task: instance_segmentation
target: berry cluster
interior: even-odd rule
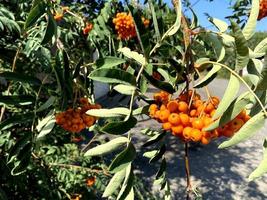
[[[88,35],[88,34],[93,28],[93,24],[91,23],[87,23],[85,27],[83,29],[83,33],[84,35]]]
[[[261,0],[260,3],[260,8],[258,18],[258,20],[262,20],[261,19],[267,16],[267,0]]]
[[[206,101],[202,101],[199,94],[190,90],[187,92],[183,93],[176,99],[170,99],[169,93],[162,91],[154,95],[154,99],[157,104],[151,104],[149,109],[151,117],[155,119],[162,124],[162,128],[167,131],[171,131],[173,135],[177,136],[184,141],[200,142],[203,144],[208,144],[210,140],[221,136],[230,137],[241,128],[244,124],[250,117],[247,115],[245,109],[233,120],[222,127],[221,127],[209,132],[204,130],[204,128],[208,127],[213,121],[212,117],[214,114],[219,103],[219,98],[214,96],[210,98]]]
[[[93,105],[89,103],[87,98],[81,98],[80,101],[81,107],[74,109],[71,108],[64,112],[58,113],[56,116],[56,123],[61,126],[61,127],[67,131],[73,132],[74,133],[78,133],[85,128],[93,125],[97,119],[95,117],[87,115],[86,112],[87,111],[90,109],[98,109],[102,107],[98,104]]]
[[[133,18],[131,15],[124,12],[120,12],[122,13],[117,13],[115,18],[113,20],[114,26],[115,24],[115,29],[117,32],[119,39],[125,39],[127,40],[132,38],[136,36],[136,32]]]

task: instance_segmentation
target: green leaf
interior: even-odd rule
[[[209,20],[211,23],[215,25],[217,29],[221,32],[226,32],[228,28],[228,24],[226,22],[219,19],[210,17]]]
[[[122,53],[125,56],[136,61],[137,62],[142,65],[145,65],[146,63],[145,57],[141,54],[138,53],[134,51],[131,51],[128,47],[124,47],[117,50]]]
[[[55,121],[55,116],[53,115],[49,115],[51,116],[48,116],[39,122],[38,127],[37,125],[37,129],[39,133],[37,137],[37,139],[39,139],[45,136],[51,132],[55,125],[56,119]]]
[[[130,110],[128,108],[120,107],[116,107],[118,108],[106,109],[92,109],[87,111],[86,114],[93,116],[100,117],[108,118],[109,117],[121,117],[126,116],[130,114]]]
[[[221,68],[221,66],[219,65],[214,65],[212,69],[207,73],[205,77],[200,80],[194,87],[195,88],[201,88],[207,85],[212,81],[213,81],[217,74],[217,73]]]
[[[53,36],[55,35],[56,38],[57,32],[57,25],[55,20],[54,19],[54,18],[50,12],[49,11],[48,18],[47,27],[43,38],[41,44],[44,44],[42,45],[46,44],[51,41]]]
[[[10,117],[1,123],[0,124],[0,130],[2,130],[2,131],[10,128],[18,124],[30,122],[33,120],[34,114],[29,112],[25,114],[18,114],[12,117]]]
[[[263,55],[266,53],[267,49],[267,38],[263,39],[256,47],[255,46],[254,53],[264,54]]]
[[[41,81],[38,79],[34,77],[22,74],[23,73],[9,72],[2,72],[1,74],[0,72],[0,77],[3,77],[8,80],[17,81],[24,83],[27,83],[35,85],[41,85]]]
[[[28,105],[32,104],[35,100],[36,99],[31,96],[22,95],[18,96],[16,95],[12,95],[14,96],[0,96],[0,106],[1,104],[4,105],[2,104],[11,105]]]
[[[132,111],[134,112],[131,114],[136,115],[142,115],[143,114],[148,115],[149,105],[145,105],[147,106],[140,107]]]
[[[93,148],[87,151],[84,155],[85,156],[97,156],[107,154],[116,150],[122,146],[129,142],[128,138],[124,137],[118,137],[106,143]]]
[[[156,134],[147,141],[145,141],[147,142],[143,144],[143,147],[146,147],[151,145],[161,140],[166,134],[166,132],[163,132],[159,134]]]
[[[158,150],[151,150],[153,151],[148,151],[143,154],[143,156],[150,159],[155,156],[158,152]]]
[[[229,82],[227,87],[224,93],[224,95],[220,103],[219,104],[217,109],[213,117],[213,119],[216,119],[222,115],[227,109],[230,105],[231,103],[235,98],[239,90],[240,84],[238,78],[237,78],[232,74],[231,74]]]
[[[127,198],[132,196],[131,194],[134,182],[134,176],[131,164],[130,163],[126,169],[126,174],[123,184],[119,193],[116,200],[126,200]]]
[[[35,111],[37,112],[41,112],[45,110],[54,104],[54,103],[56,99],[56,97],[54,96],[50,96],[52,97],[49,97],[49,99]]]
[[[266,85],[267,79],[267,56],[265,56],[264,64],[264,68],[262,70],[261,74],[260,79],[256,88],[256,91],[262,90],[263,91],[267,90],[267,83]]]
[[[32,8],[28,16],[24,25],[24,27],[25,29],[35,24],[36,22],[45,12],[46,5],[41,0],[41,2],[36,5],[36,6]]]
[[[252,0],[250,15],[246,24],[242,32],[243,32],[243,34],[246,40],[248,40],[253,36],[256,29],[258,14],[259,16],[259,0]]]
[[[90,73],[89,78],[91,78],[93,80],[102,82],[107,83],[118,83],[127,85],[131,85],[136,86],[136,84],[135,77],[131,74],[125,71],[118,69],[101,68],[96,70],[95,70]]]
[[[264,143],[263,147],[264,145],[264,154],[263,159],[257,168],[250,174],[248,179],[250,180],[248,181],[252,181],[262,176],[267,172],[267,140],[265,139]]]
[[[115,57],[107,57],[103,58],[99,58],[96,62],[96,66],[100,68],[100,67],[103,68],[114,68],[116,66],[126,62],[126,60],[124,59],[119,58]]]
[[[143,73],[147,80],[154,86],[171,94],[175,92],[175,90],[173,86],[168,82],[160,81],[155,79],[151,76],[145,71],[143,71]]]
[[[157,152],[154,157],[152,157],[149,161],[149,163],[155,162],[162,158],[162,157],[166,151],[166,146],[164,143],[159,150]]]
[[[16,143],[11,149],[10,151],[7,160],[8,158],[8,163],[10,163],[18,156],[19,152],[23,150],[23,149],[27,144],[31,142],[32,137],[32,133],[30,132],[27,132],[23,133],[22,139],[21,137]]]
[[[218,148],[226,148],[237,144],[243,141],[248,139],[257,133],[257,131],[261,129],[264,125],[265,120],[265,116],[263,112],[260,112],[260,113],[256,115],[247,121],[237,133],[235,133],[233,137],[229,140],[222,143]]]
[[[167,31],[164,35],[163,38],[164,40],[164,36],[171,36],[175,34],[179,29],[181,25],[182,11],[182,9],[181,0],[179,0],[175,1],[177,2],[177,6],[175,6],[176,14],[176,20],[173,26],[168,30]]]
[[[241,29],[239,27],[235,22],[231,21],[231,23],[233,30],[235,40],[236,54],[235,70],[238,71],[242,69],[247,66],[247,65],[249,61],[249,53],[248,44],[246,39],[242,33]]]
[[[208,131],[210,131],[222,126],[226,124],[230,121],[234,119],[250,102],[251,104],[251,98],[250,100],[251,95],[247,96],[249,94],[247,93],[244,94],[234,100],[220,118],[211,124],[206,128],[203,130]]]
[[[117,135],[120,135],[125,133],[132,129],[137,123],[137,119],[136,118],[131,116],[128,120],[124,121],[115,122],[111,122],[106,125],[100,129],[100,131],[105,133]]]
[[[105,198],[103,197],[108,197],[115,193],[118,188],[119,188],[123,181],[126,173],[126,170],[124,169],[120,171],[116,172],[110,181],[108,185],[107,185],[102,197]]]
[[[112,88],[122,94],[128,95],[132,95],[133,93],[134,91],[135,93],[136,87],[134,86],[127,85],[121,84],[114,86],[114,88]]]
[[[131,163],[134,159],[136,155],[136,151],[135,148],[132,143],[128,143],[128,145],[126,149],[116,156],[114,160],[112,162],[109,167],[109,171],[112,173],[115,173],[125,168],[129,165],[131,164]]]

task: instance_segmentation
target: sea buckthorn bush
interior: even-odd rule
[[[178,149],[185,149],[180,155],[184,157],[185,175],[187,186],[184,194],[179,194],[181,198],[197,199],[201,196],[191,179],[189,147],[196,145],[201,146],[197,151],[219,144],[218,148],[228,148],[247,140],[263,127],[267,115],[266,106],[267,76],[265,59],[267,46],[266,38],[260,39],[255,32],[257,21],[263,20],[266,15],[266,0],[255,0],[231,1],[232,14],[224,19],[219,19],[206,15],[213,28],[200,26],[192,1],[186,0],[174,0],[169,5],[161,1],[149,0],[142,3],[115,1],[69,1],[25,0],[23,1],[0,1],[0,92],[0,170],[2,174],[0,180],[0,199],[115,199],[119,200],[128,199],[169,199],[173,197],[167,169],[173,164],[167,159],[168,139],[180,140],[176,144]],[[136,167],[135,161],[144,155],[143,164],[146,160],[153,169],[159,168],[152,181],[160,190],[158,195],[151,191],[150,185],[137,172],[144,166]],[[250,182],[266,174],[266,148],[267,140],[263,140],[264,159],[249,176]],[[209,88],[223,72],[228,84],[218,97],[213,95]],[[136,132],[140,122],[148,120],[161,128],[150,127]],[[150,91],[157,91],[151,99]],[[202,88],[207,95],[200,95]],[[241,84],[245,89],[239,91]]]

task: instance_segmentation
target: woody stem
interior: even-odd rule
[[[189,200],[190,200],[191,185],[190,176],[190,172],[189,157],[188,146],[188,142],[185,142],[185,149],[184,147],[185,153],[184,159],[185,163],[186,179],[187,183],[186,194],[186,199]]]

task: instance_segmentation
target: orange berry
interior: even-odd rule
[[[201,130],[205,125],[202,119],[201,118],[197,118],[193,120],[192,124],[193,128]]]
[[[218,130],[213,130],[211,133],[211,138],[218,138],[220,134],[219,134]]]
[[[237,118],[243,119],[244,120],[247,114],[246,115],[246,110],[245,109],[243,110],[238,114]]]
[[[220,102],[219,98],[215,96],[214,96],[212,97],[211,98],[211,102],[214,106],[218,106],[218,105]]]
[[[150,110],[149,115],[150,117],[154,118],[155,116],[155,114],[157,110]]]
[[[189,127],[185,127],[183,130],[183,137],[188,140],[189,138],[190,140],[191,132],[193,129],[194,128]]]
[[[155,112],[154,118],[159,119],[160,113],[159,109],[158,111]]]
[[[245,123],[246,122],[250,119],[252,118],[248,115],[246,115],[244,119]]]
[[[226,137],[232,137],[234,134],[235,133],[231,130],[226,130],[222,132],[222,135]]]
[[[168,109],[167,108],[165,105],[161,105],[160,108],[161,111],[164,110]]]
[[[238,131],[244,124],[244,121],[242,119],[236,118],[235,119],[234,118],[230,124],[230,127],[233,131],[234,132]]]
[[[192,117],[196,117],[197,115],[197,111],[198,110],[194,109],[190,111],[190,116]]]
[[[89,103],[88,99],[83,97],[79,99],[80,104],[84,104],[85,105]]]
[[[204,120],[204,126],[207,127],[212,123],[213,123],[213,122],[212,118],[208,117],[204,117],[203,122]]]
[[[194,96],[194,100],[200,100],[201,98],[199,94],[197,93],[195,93]]]
[[[181,112],[185,112],[183,113],[187,112],[188,108],[188,104],[186,102],[182,101],[181,100],[178,104],[178,110]]]
[[[215,108],[213,104],[212,103],[208,103],[205,108],[205,112],[208,113],[212,112]]]
[[[178,111],[179,104],[178,103],[176,100],[172,100],[174,101],[169,101],[167,105],[167,109],[171,112],[175,112]]]
[[[63,18],[63,14],[61,13],[57,13],[54,15],[54,19],[57,21],[61,21]]]
[[[161,110],[159,115],[159,119],[163,122],[167,122],[168,120],[169,115],[170,117],[170,111],[166,109],[165,110]]]
[[[197,107],[197,114],[199,115],[203,112],[205,108],[204,105],[199,105],[201,106]]]
[[[173,135],[178,136],[182,134],[183,132],[183,126],[181,125],[177,125],[179,126],[172,126],[171,130],[172,130]]]
[[[96,181],[96,177],[93,176],[91,177],[86,180],[86,184],[88,187],[92,187]]]
[[[210,116],[213,117],[216,111],[215,108],[214,110],[210,112]]]
[[[201,139],[201,143],[204,145],[206,145],[210,143],[210,138],[202,137]]]
[[[192,141],[197,142],[201,140],[202,136],[202,132],[201,131],[197,129],[193,129],[190,133],[190,138]]]
[[[175,126],[180,124],[181,122],[181,120],[179,114],[175,113],[171,113],[168,118],[168,120],[171,124],[175,125]]]
[[[203,105],[203,102],[201,100],[197,100],[193,102],[193,106],[196,108],[197,108],[202,105]]]
[[[170,130],[171,130],[172,126],[173,125],[169,122],[166,122],[162,124],[162,128],[167,131]]]
[[[158,109],[158,106],[155,104],[151,104],[149,108],[150,112],[152,109],[154,111]]]
[[[185,126],[189,125],[190,121],[190,119],[188,115],[183,113],[181,113],[179,114],[181,122],[184,126]]]

